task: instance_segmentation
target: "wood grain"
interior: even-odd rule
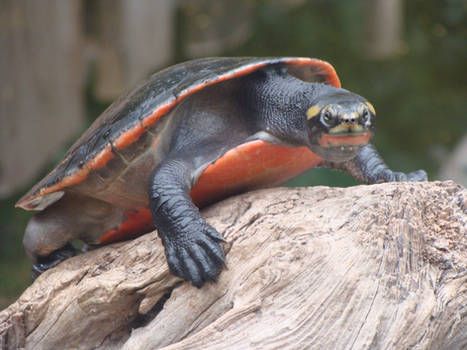
[[[0,313],[0,344],[2,348],[51,349],[59,348],[100,349],[413,349],[466,349],[467,342],[467,190],[451,182],[385,184],[344,189],[321,187],[293,189],[282,188],[259,191],[232,198],[205,210],[204,215],[227,239],[227,267],[217,283],[197,289],[168,274],[161,243],[154,232],[132,241],[102,248],[71,259],[40,277],[16,302]]]

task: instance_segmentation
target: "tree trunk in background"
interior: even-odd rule
[[[248,40],[252,33],[254,25],[255,8],[258,8],[258,2],[247,0],[227,1],[205,0],[178,0],[183,26],[179,27],[182,32],[180,36],[183,42],[179,43],[179,55],[187,58],[211,56],[217,56],[233,50]],[[296,7],[302,6],[305,0],[274,0],[266,3],[276,11],[280,10],[285,16],[286,12]]]
[[[33,180],[46,163],[82,125],[83,119],[82,88],[83,64],[81,52],[81,13],[79,0],[47,0],[37,1],[15,0],[0,0],[0,172],[0,197],[6,196]]]
[[[445,180],[453,180],[462,185],[467,187],[467,132],[464,136],[455,147],[451,153],[443,155],[441,162],[441,167],[439,173],[439,178]]]
[[[120,0],[97,0],[97,13],[95,17],[97,33],[93,33],[97,40],[97,77],[96,94],[99,99],[108,101],[116,98],[124,91],[134,86],[156,69],[166,65],[173,57],[173,24],[176,1],[170,0],[140,0],[136,1]]]
[[[161,242],[154,232],[131,241],[101,248],[70,259],[44,274],[11,306],[0,313],[0,349],[55,349],[265,349],[434,349],[467,349],[467,191],[452,182],[419,183],[393,183],[342,189],[324,187],[262,190],[229,199],[204,210],[203,215],[226,239],[227,269],[222,272],[218,282],[198,289],[169,274]]]
[[[254,2],[248,0],[226,1],[200,0],[180,0],[180,6],[184,24],[182,36],[184,39],[182,56],[187,57],[215,56],[238,46],[247,40],[251,32]]]
[[[400,53],[403,48],[403,42],[402,38],[403,30],[403,0],[365,0],[364,5],[363,18],[365,25],[365,34],[364,43],[366,56],[375,59],[383,59],[395,56]]]

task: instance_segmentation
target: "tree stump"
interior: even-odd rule
[[[2,348],[51,349],[320,349],[466,349],[467,342],[467,191],[453,182],[395,183],[347,188],[279,188],[253,192],[229,199],[206,209],[203,214],[226,238],[227,266],[217,282],[198,289],[169,274],[161,243],[155,232],[131,241],[104,247],[70,259],[44,274],[12,305],[0,313],[0,344]]]

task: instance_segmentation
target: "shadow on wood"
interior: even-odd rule
[[[0,313],[0,346],[9,349],[95,348],[152,349],[274,349],[278,348],[355,349],[461,349],[467,347],[467,191],[452,182],[394,183],[343,189],[322,187],[293,189],[283,188],[259,191],[229,199],[204,211],[204,216],[227,238],[228,266],[217,283],[197,289],[169,275],[160,241],[154,232],[134,240],[102,248],[71,259],[44,274],[12,305]]]

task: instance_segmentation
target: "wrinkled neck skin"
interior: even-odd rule
[[[347,90],[320,83],[308,83],[288,74],[285,69],[274,68],[255,73],[245,79],[249,80],[243,85],[241,106],[248,109],[246,116],[257,123],[258,130],[265,131],[266,138],[273,142],[277,142],[293,146],[306,146],[326,161],[339,162],[344,162],[354,158],[361,148],[368,143],[372,135],[373,127],[372,122],[362,122],[362,111],[367,111],[367,117],[372,118],[366,99]],[[330,117],[333,124],[326,123],[320,115],[322,111],[328,111],[331,109],[338,112],[333,112]],[[342,131],[336,136],[335,128],[340,126]],[[360,130],[355,131],[354,126],[359,126]],[[307,116],[310,109],[314,114]]]
[[[258,127],[277,138],[283,143],[298,146],[311,146],[307,124],[306,112],[310,106],[315,105],[327,95],[337,93],[352,94],[346,90],[337,88],[321,83],[312,83],[306,82],[288,74],[285,70],[275,69],[260,71],[244,79],[250,80],[245,84],[241,84],[246,90],[242,90],[241,99],[241,103],[249,109],[249,114],[253,114],[260,124]]]

